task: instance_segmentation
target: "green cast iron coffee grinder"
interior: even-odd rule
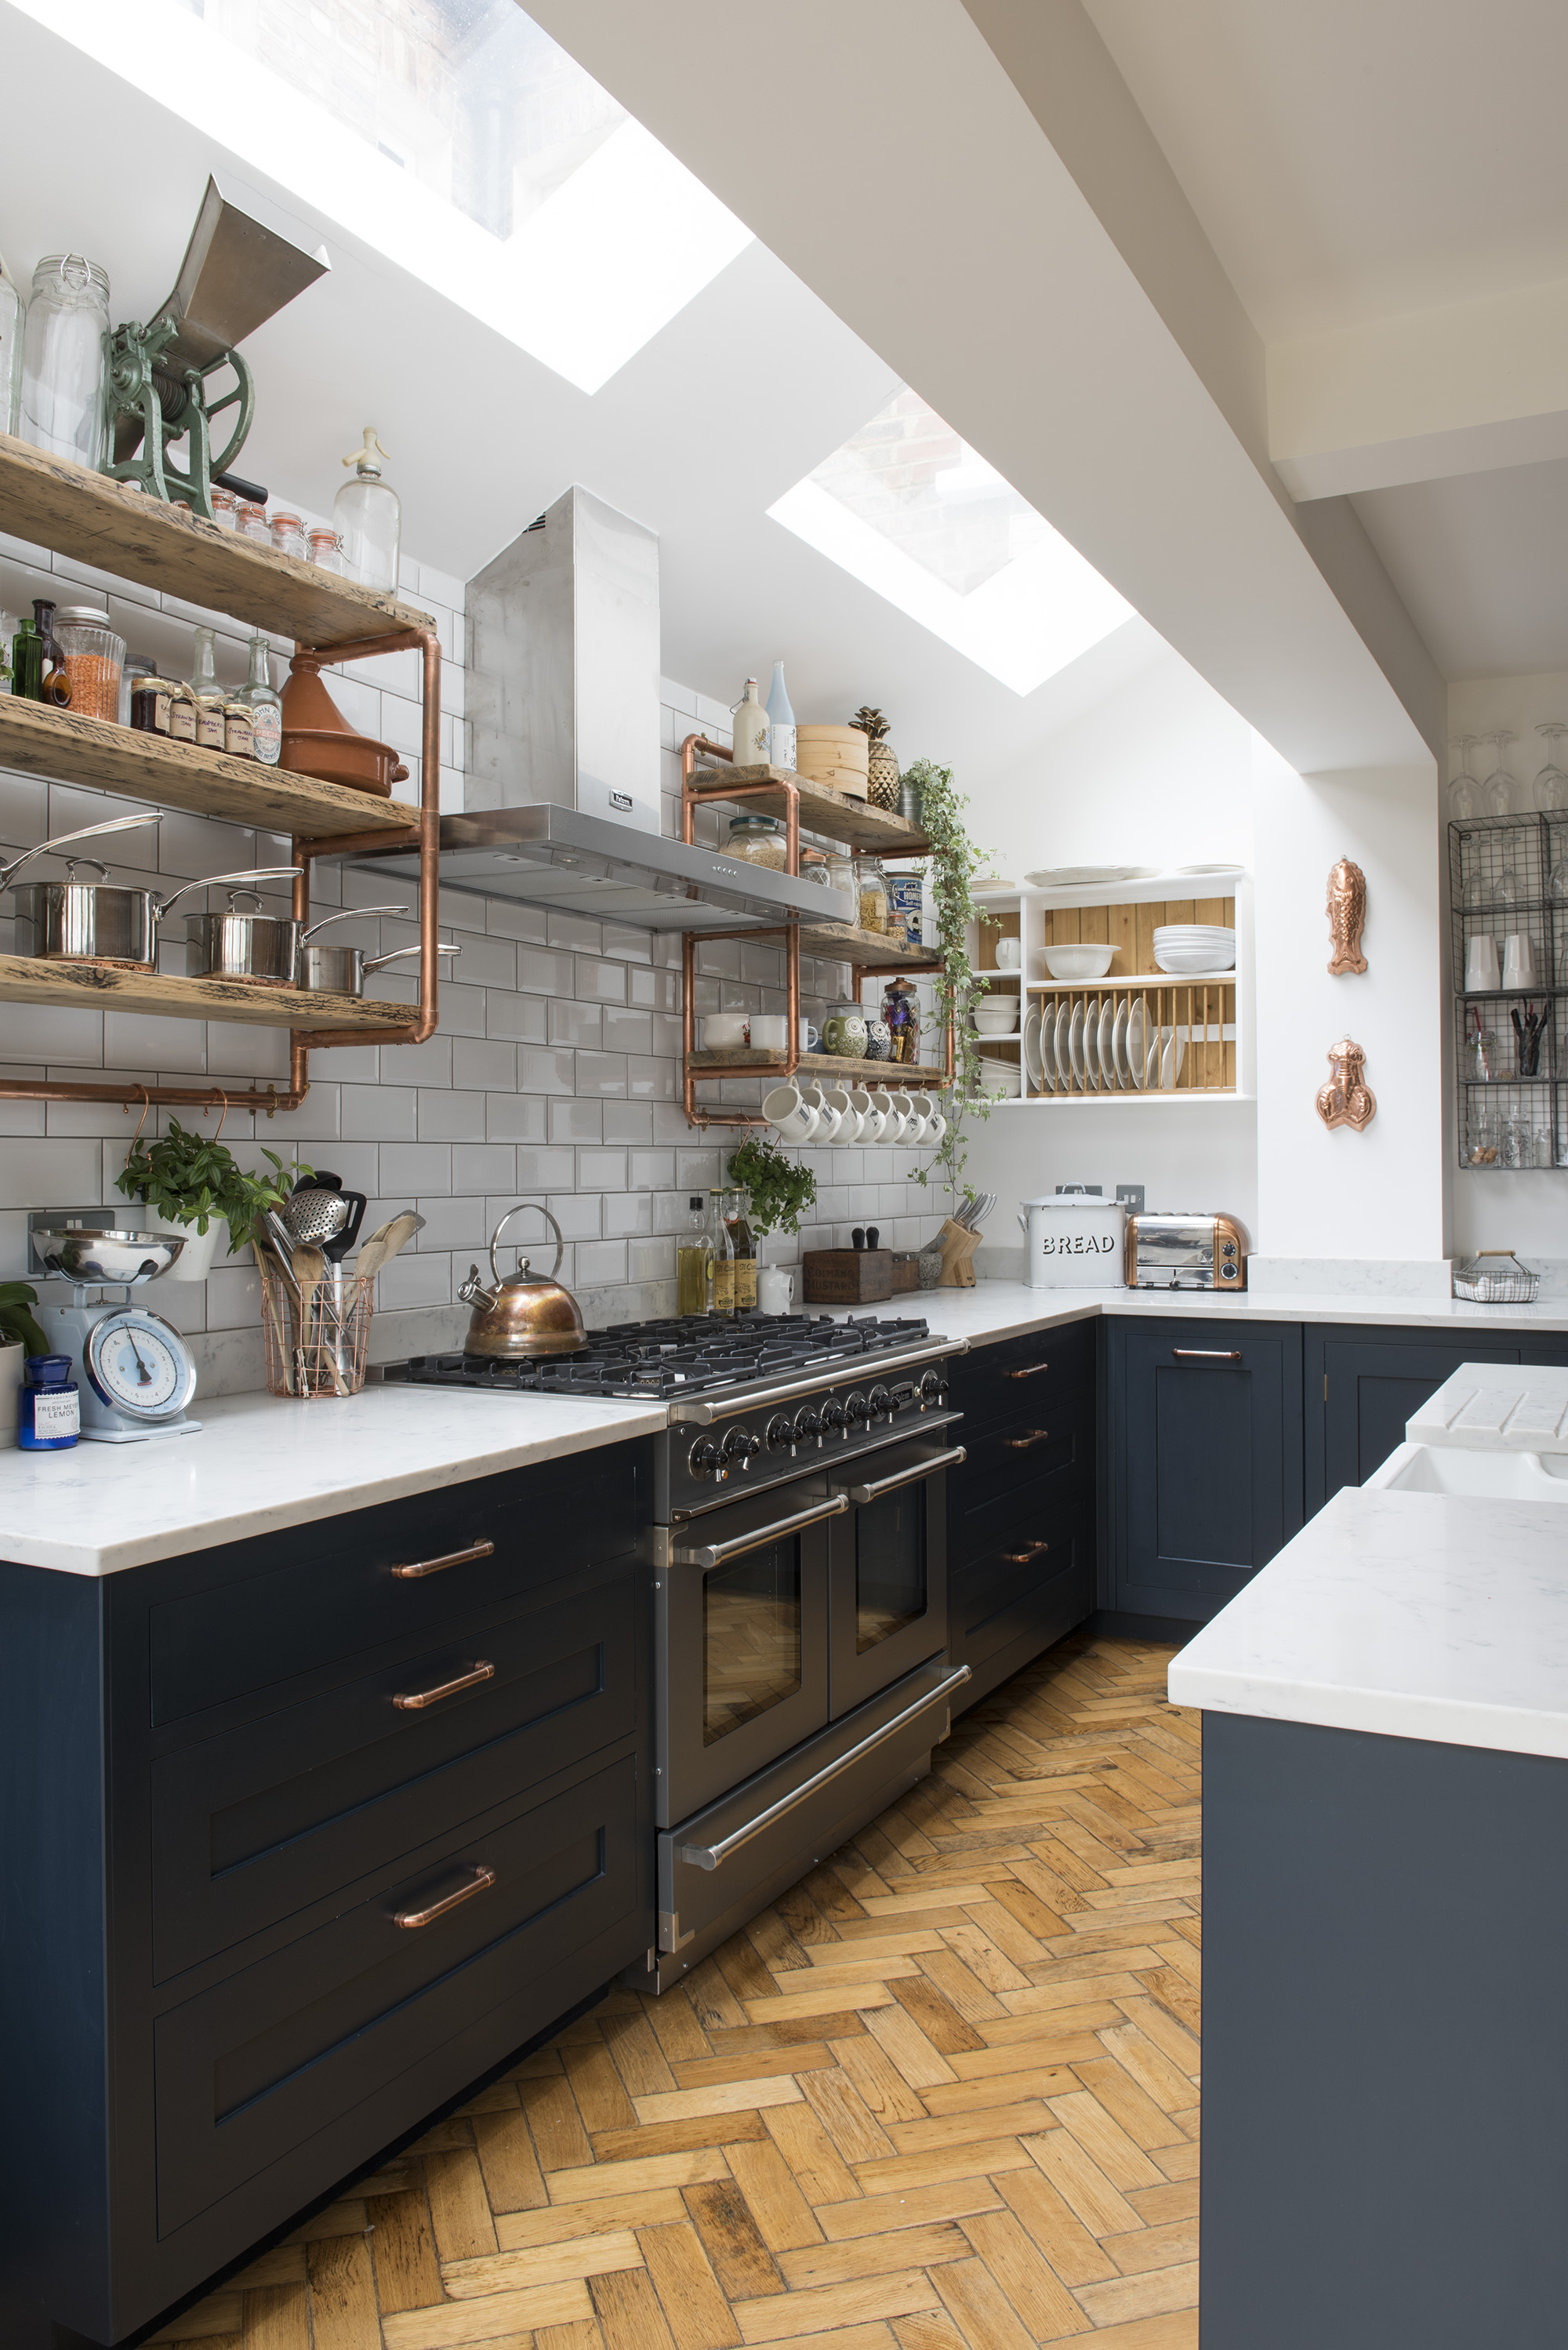
[[[224,482],[249,433],[254,412],[254,385],[248,365],[234,347],[327,271],[326,249],[308,254],[282,230],[256,216],[261,200],[247,194],[247,208],[237,204],[210,178],[174,289],[149,325],[123,323],[111,338],[107,397],[109,455],[103,469],[111,478],[138,484],[143,492],[166,503],[182,503],[211,521],[213,481],[252,494],[254,485]],[[232,388],[214,395],[213,384],[227,370],[233,373]],[[182,438],[189,442],[183,467],[170,453]],[[214,455],[214,420],[228,435]]]

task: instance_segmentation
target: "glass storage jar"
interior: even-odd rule
[[[105,401],[110,328],[109,312],[109,282],[105,272],[80,255],[54,255],[38,262],[23,339],[20,437],[32,444],[97,471],[105,454]]]
[[[800,851],[800,877],[826,889],[830,886],[829,876],[829,860],[822,851],[804,846]]]
[[[296,560],[306,560],[308,552],[300,517],[296,515],[280,510],[271,515],[269,525],[271,542],[275,551]]]
[[[309,561],[316,567],[336,574],[341,574],[342,565],[337,536],[335,530],[324,525],[316,525],[306,532]]]
[[[730,854],[770,869],[784,871],[788,858],[784,828],[778,819],[761,814],[741,814],[730,819],[726,847]]]
[[[867,1023],[860,1003],[844,999],[830,1005],[822,1028],[822,1048],[826,1053],[853,1059],[864,1059],[867,1055]]]
[[[854,867],[857,897],[857,925],[864,931],[884,935],[888,928],[888,890],[886,878],[877,860],[870,856],[856,858]]]
[[[236,532],[239,503],[235,493],[216,485],[211,492],[212,517],[216,525],[231,533]]]
[[[98,607],[68,606],[57,608],[54,626],[71,685],[69,706],[74,714],[119,723],[121,671],[125,657],[125,640],[109,626],[108,612]]]
[[[896,979],[888,983],[883,997],[882,1014],[889,1031],[891,1060],[911,1066],[918,1062],[920,1029],[918,996],[913,983],[904,979]]]
[[[271,539],[265,504],[249,501],[240,503],[237,511],[237,533],[264,545],[271,545]]]

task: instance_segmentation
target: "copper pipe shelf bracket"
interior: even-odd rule
[[[683,1108],[688,1124],[702,1130],[711,1126],[764,1126],[759,1110],[706,1107],[697,1102],[695,1087],[701,1078],[757,1076],[777,1084],[795,1076],[800,1065],[800,935],[797,919],[778,929],[683,934]],[[758,939],[782,935],[785,943],[786,1047],[784,1058],[740,1070],[694,1069],[696,949],[699,939]],[[681,745],[681,837],[686,845],[694,845],[694,816],[697,806],[711,800],[731,801],[784,793],[786,872],[796,879],[799,874],[800,793],[787,779],[745,785],[696,785],[691,778],[700,756],[707,763],[732,764],[731,748],[694,733]],[[955,1068],[953,1027],[950,1016],[946,1027],[943,1082],[950,1085]],[[858,1000],[867,968],[851,964],[851,993]],[[893,970],[879,969],[879,977],[901,975]],[[918,968],[921,975],[929,975],[924,962]]]
[[[0,1098],[119,1105],[128,1113],[133,1106],[167,1106],[223,1111],[264,1111],[267,1117],[300,1107],[309,1090],[308,1052],[347,1045],[414,1045],[429,1040],[439,1024],[438,889],[441,646],[433,629],[394,628],[378,636],[306,648],[325,662],[347,661],[409,649],[421,652],[422,704],[421,803],[408,826],[420,848],[420,992],[417,1011],[406,1021],[347,1032],[291,1030],[289,1082],[286,1089],[271,1084],[236,1090],[133,1083],[0,1080]],[[348,855],[364,847],[387,846],[388,833],[379,831],[294,839],[291,861],[302,868],[293,885],[292,913],[302,924],[309,918],[311,866],[316,858]]]

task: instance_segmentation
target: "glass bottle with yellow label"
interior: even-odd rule
[[[712,1315],[732,1319],[735,1311],[734,1250],[724,1212],[726,1194],[717,1187],[710,1191],[708,1311]]]
[[[757,1302],[757,1255],[755,1241],[749,1221],[749,1196],[743,1190],[729,1193],[726,1219],[734,1253],[734,1308],[737,1315],[755,1309]]]
[[[680,1315],[707,1314],[708,1307],[708,1265],[710,1253],[702,1198],[699,1195],[689,1198],[687,1226],[677,1245],[677,1311]]]

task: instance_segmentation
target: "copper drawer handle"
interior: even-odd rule
[[[392,1922],[400,1929],[412,1929],[423,1928],[475,1895],[494,1886],[497,1880],[495,1870],[481,1865],[470,1882],[437,1902],[420,1910],[400,1910],[394,1914]]]
[[[493,1662],[480,1659],[467,1671],[446,1683],[419,1692],[396,1694],[391,1701],[398,1710],[416,1711],[429,1707],[452,1695],[493,1678],[496,1669]]]
[[[392,1576],[400,1579],[414,1579],[435,1574],[454,1566],[493,1555],[495,1548],[494,1542],[485,1537],[464,1548],[425,1560],[394,1565],[390,1570]]]
[[[1014,1369],[1005,1374],[1010,1379],[1016,1380],[1024,1379],[1049,1369],[1050,1366],[1048,1362],[1041,1362],[1034,1365]]]
[[[1022,1450],[1030,1449],[1033,1444],[1048,1439],[1050,1431],[1043,1429],[1027,1432],[1018,1439],[1003,1440],[1006,1449]]]
[[[1172,1348],[1172,1354],[1175,1360],[1239,1362],[1242,1360],[1241,1350],[1222,1350],[1183,1348]]]
[[[1040,1540],[1028,1544],[1024,1549],[1001,1555],[1007,1563],[1026,1564],[1050,1548],[1047,1540]]]

